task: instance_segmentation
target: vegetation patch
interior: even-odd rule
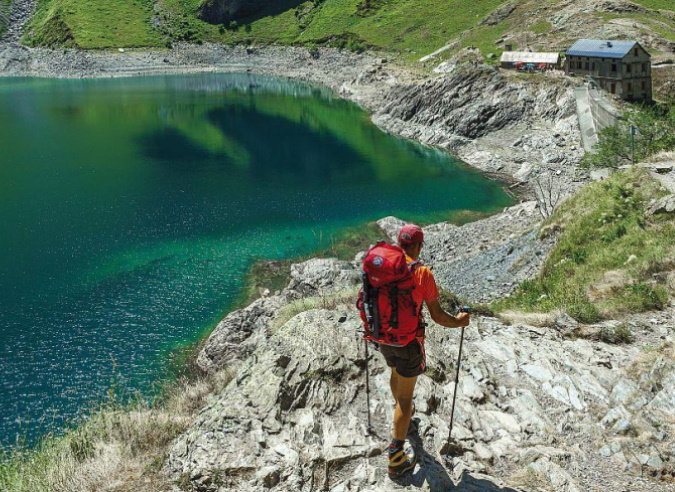
[[[584,166],[589,167],[618,168],[622,165],[643,161],[651,156],[660,152],[675,150],[675,102],[664,104],[659,104],[652,106],[643,106],[623,114],[617,125],[606,128],[599,133],[599,141],[595,148],[595,152],[586,154],[584,160]],[[636,133],[631,135],[631,127],[636,128]]]
[[[641,5],[647,8],[665,10],[675,11],[675,6],[671,0],[632,0],[633,2]]]
[[[447,312],[451,314],[455,314],[464,306],[470,305],[471,311],[472,314],[477,315],[491,317],[495,315],[495,314],[490,305],[477,303],[476,304],[470,303],[451,292],[444,289],[439,289],[439,302],[442,308]]]
[[[367,17],[376,13],[379,9],[383,7],[388,0],[361,0],[356,7],[356,14],[361,17]]]
[[[630,343],[635,339],[629,327],[623,324],[618,325],[614,326],[603,327],[599,334],[599,339],[605,343],[616,344],[625,344]]]
[[[38,0],[37,10],[27,27],[23,40],[29,46],[59,46],[89,48],[148,47],[159,46],[162,42],[158,32],[154,30],[151,24],[153,13],[153,0],[120,0],[113,2],[106,0]]]
[[[648,217],[646,209],[649,202],[666,194],[659,183],[644,169],[632,168],[612,175],[608,180],[587,185],[568,201],[562,204],[542,228],[542,235],[558,231],[559,236],[556,244],[538,277],[522,283],[513,296],[496,302],[492,307],[499,312],[511,310],[544,313],[556,311],[565,311],[581,322],[591,323],[622,314],[663,308],[669,297],[659,273],[671,270],[675,254],[675,221],[670,217]],[[620,281],[615,276],[608,280],[609,271],[621,272]]]
[[[358,51],[366,47],[401,53],[405,59],[415,60],[436,50],[464,31],[471,28],[496,8],[503,4],[503,0],[486,0],[482,2],[457,0],[450,9],[447,4],[431,0],[331,0],[295,2],[295,7],[289,4],[285,10],[274,6],[250,16],[238,19],[236,25],[211,25],[198,19],[201,0],[159,0],[158,4],[162,12],[161,17],[170,23],[169,32],[177,32],[186,28],[200,33],[200,40],[229,43],[267,43],[313,45],[328,45]]]
[[[277,311],[274,319],[271,324],[272,332],[280,329],[284,324],[297,315],[301,313],[316,309],[334,310],[341,306],[346,306],[353,307],[357,296],[357,287],[350,289],[346,289],[329,295],[304,298],[296,300],[284,305]]]
[[[82,492],[96,490],[109,490],[143,492],[168,490],[166,477],[161,474],[162,467],[167,458],[172,441],[190,425],[210,394],[223,389],[231,379],[231,372],[225,371],[190,382],[182,381],[169,385],[160,398],[152,402],[139,398],[130,403],[123,403],[114,398],[61,436],[47,435],[35,448],[14,450],[0,455],[0,489],[4,492]]]

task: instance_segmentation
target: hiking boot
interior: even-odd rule
[[[389,457],[388,474],[391,479],[399,478],[414,468],[417,461],[416,453],[412,447],[405,449],[403,447],[397,448],[392,448],[390,445],[389,452]]]

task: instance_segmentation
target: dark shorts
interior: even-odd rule
[[[385,359],[388,366],[396,369],[397,373],[403,377],[416,377],[422,374],[426,369],[426,355],[423,346],[419,341],[415,339],[405,347],[397,347],[380,344],[380,350]]]

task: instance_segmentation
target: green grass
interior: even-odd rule
[[[640,13],[632,13],[614,14],[602,13],[597,15],[602,19],[607,21],[615,19],[631,19],[645,26],[639,30],[646,34],[655,33],[667,40],[671,41],[675,41],[675,19],[670,18],[665,15],[661,15],[657,13],[650,13],[646,14]],[[675,9],[674,6],[671,10]]]
[[[117,0],[113,2],[106,0],[39,0],[37,10],[30,22],[23,39],[26,44],[31,45],[78,47],[83,48],[105,48],[157,46],[161,44],[161,36],[151,27],[151,19],[153,11],[153,0]]]
[[[666,10],[675,11],[675,3],[671,0],[631,0],[635,3],[643,6],[647,8],[654,9]]]
[[[198,10],[203,0],[158,0],[160,27],[152,28],[153,0],[122,0],[115,2],[104,0],[39,0],[39,6],[23,41],[30,45],[60,45],[87,48],[107,48],[141,46],[160,46],[178,40],[235,43],[269,43],[311,45],[323,44],[357,50],[373,48],[402,53],[404,58],[416,59],[441,47],[464,31],[471,28],[493,10],[503,4],[505,0],[451,0],[447,2],[432,0],[365,1],[361,0],[326,0],[322,2],[306,2],[281,12],[269,9],[253,17],[224,25],[212,25],[198,19]]]
[[[537,34],[541,34],[548,33],[552,28],[552,26],[548,21],[544,20],[530,26],[530,30]]]
[[[545,312],[564,310],[581,322],[593,322],[622,314],[663,308],[668,298],[666,287],[655,281],[654,274],[671,269],[675,260],[675,221],[670,217],[648,217],[645,210],[649,201],[666,193],[645,169],[632,169],[612,175],[608,180],[590,184],[561,206],[542,228],[543,236],[556,230],[561,231],[556,244],[538,277],[521,285],[513,296],[497,302],[493,307],[496,311],[517,310],[528,312]],[[614,279],[619,278],[620,282],[608,280],[609,271]]]

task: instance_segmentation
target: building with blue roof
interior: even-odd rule
[[[652,96],[651,56],[637,41],[583,39],[578,41],[566,52],[565,69],[568,75],[589,77],[594,83],[603,89],[626,100],[651,102]]]

